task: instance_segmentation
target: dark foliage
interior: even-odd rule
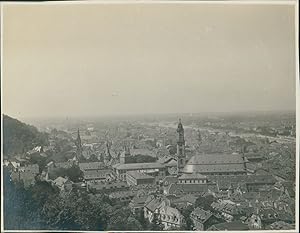
[[[34,126],[28,125],[10,117],[6,115],[3,115],[3,152],[5,156],[9,156],[19,154],[21,154],[30,150],[36,146],[41,145],[48,145],[48,134],[39,132]]]
[[[205,210],[209,211],[213,211],[213,207],[212,209],[211,204],[213,203],[215,199],[212,195],[207,195],[209,196],[201,197],[201,196],[197,198],[195,205],[195,207],[199,207]]]

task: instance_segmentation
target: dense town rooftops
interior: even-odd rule
[[[191,218],[192,218],[202,223],[205,223],[213,214],[211,212],[207,211],[204,210],[198,207],[194,209],[191,214]]]
[[[136,196],[131,200],[130,205],[133,209],[134,208],[143,207],[146,201],[148,196],[146,195],[139,197]]]
[[[210,186],[206,184],[172,184],[167,188],[166,192],[171,195],[173,194],[175,195],[179,195],[191,193],[195,193],[199,194],[204,193],[209,191]]]
[[[147,203],[146,203],[145,207],[152,212],[154,212],[161,204],[161,200],[154,198],[151,200]]]
[[[140,163],[122,164],[118,163],[118,164],[113,165],[113,169],[114,168],[118,170],[134,170],[151,169],[161,169],[165,168],[162,164],[158,163]]]
[[[212,182],[214,182],[218,184],[219,188],[223,187],[223,188],[227,187],[228,189],[233,183],[248,184],[274,184],[276,183],[276,179],[271,175],[227,175],[226,177],[222,176],[208,176],[208,180]]]

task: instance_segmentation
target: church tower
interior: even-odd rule
[[[181,119],[179,119],[179,121],[177,129],[178,136],[177,147],[177,173],[180,174],[182,173],[183,169],[184,168],[186,163],[185,148],[184,131],[181,121]]]
[[[106,147],[105,152],[104,163],[107,164],[110,162],[112,157],[111,156],[110,151],[111,143],[107,141],[106,140],[105,147]]]
[[[80,135],[79,128],[77,134],[77,140],[76,138],[75,144],[77,149],[76,152],[76,156],[77,160],[80,160],[82,157],[82,147]]]
[[[126,164],[130,162],[128,161],[130,156],[131,156],[130,152],[129,147],[125,146],[124,149],[125,150],[121,153],[120,158],[120,163],[122,164]]]

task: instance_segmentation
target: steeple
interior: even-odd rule
[[[129,157],[131,157],[130,150],[128,146],[124,146],[124,151],[121,153],[120,158],[120,163],[123,164],[127,164],[128,162]]]
[[[185,148],[184,131],[183,124],[182,126],[181,119],[179,119],[179,121],[177,129],[178,136],[177,147],[177,173],[180,174],[182,173],[183,169],[184,168],[186,163]]]
[[[106,163],[108,163],[111,159],[110,149],[111,143],[110,144],[107,140],[105,144],[106,147],[104,161]]]
[[[184,131],[183,126],[181,122],[181,119],[179,119],[178,128],[177,126],[178,139],[177,144],[183,145],[184,143],[185,145],[184,135]]]
[[[79,129],[78,127],[76,142],[75,140],[75,144],[77,148],[76,155],[78,161],[82,156],[82,147],[80,135]]]

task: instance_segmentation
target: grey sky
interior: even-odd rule
[[[3,95],[4,113],[17,117],[62,116],[75,116],[117,114],[191,112],[269,110],[295,110],[295,76],[294,5],[262,5],[152,4],[102,5],[59,5],[38,6],[5,6],[3,12],[4,55],[3,72]]]

